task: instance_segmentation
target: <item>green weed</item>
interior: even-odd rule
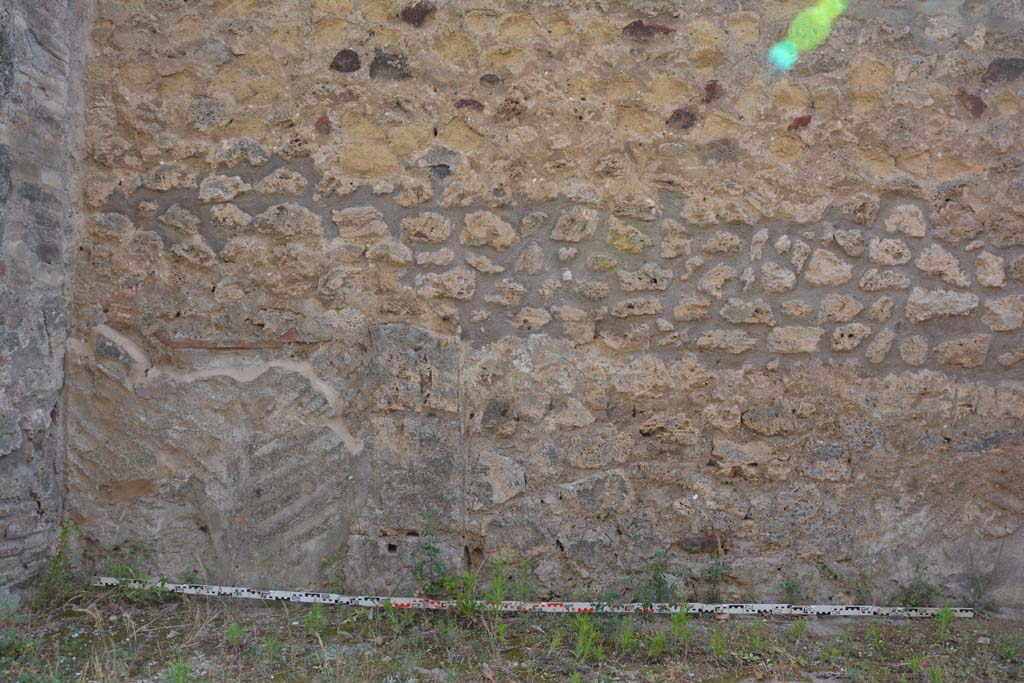
[[[424,596],[435,598],[441,596],[446,586],[447,570],[441,559],[441,549],[437,542],[438,521],[436,515],[431,512],[424,512],[422,516],[424,523],[424,529],[420,532],[419,542],[413,553],[413,576],[420,585],[420,590]]]
[[[527,602],[532,600],[536,592],[536,587],[532,579],[530,563],[526,560],[522,560],[516,564],[516,572],[512,584],[512,595],[514,600],[522,602]]]
[[[654,659],[659,658],[663,653],[666,641],[665,633],[660,632],[653,635],[648,645],[648,656]]]
[[[507,577],[508,565],[507,560],[501,559],[495,559],[492,564],[492,571],[489,585],[485,596],[485,600],[492,605],[499,605],[506,600],[509,590],[509,582]]]
[[[73,528],[65,521],[61,526],[54,554],[47,562],[45,570],[40,580],[38,588],[38,595],[41,600],[51,604],[66,597],[69,591],[70,565],[70,542]],[[77,527],[73,530],[77,533]]]
[[[806,630],[807,622],[805,617],[799,617],[790,624],[789,631],[789,639],[798,644]]]
[[[191,666],[187,663],[180,657],[168,668],[165,680],[168,683],[198,683],[191,673]]]
[[[954,617],[953,610],[947,605],[942,608],[937,612],[935,617],[936,627],[936,634],[937,638],[940,642],[944,642],[949,639],[950,630]]]
[[[307,632],[317,637],[324,629],[326,625],[326,617],[324,607],[322,603],[314,603],[306,615],[304,620]]]
[[[456,605],[461,613],[467,616],[473,615],[476,610],[476,593],[477,571],[470,570],[465,573],[457,583]]]
[[[931,605],[940,593],[939,587],[931,583],[922,575],[918,574],[912,579],[910,584],[901,588],[894,598],[894,602],[905,608],[911,608],[926,607]]]
[[[241,626],[237,623],[232,623],[230,624],[225,633],[225,639],[231,647],[237,647],[241,642],[244,636],[244,632]]]
[[[801,604],[805,598],[800,584],[796,579],[788,578],[781,582],[780,587],[785,602],[789,604]]]
[[[570,683],[582,683],[583,681],[582,675],[578,672],[573,672],[569,678]]]
[[[720,663],[725,661],[728,653],[726,643],[725,633],[716,630],[712,633],[711,640],[711,652],[717,661]]]
[[[631,615],[623,620],[618,633],[618,646],[620,651],[624,653],[628,652],[635,647],[637,640],[637,635],[634,620]]]
[[[270,664],[275,660],[281,649],[281,643],[275,636],[269,636],[262,641],[260,649],[261,649],[263,663]]]
[[[930,683],[944,683],[945,679],[944,673],[941,667],[937,665],[933,665],[928,671],[928,675]]]
[[[589,660],[597,660],[602,658],[604,654],[603,648],[599,643],[600,634],[592,618],[586,614],[578,614],[573,618],[571,623],[576,636],[576,641],[573,652],[576,662],[585,662]]]
[[[700,575],[701,582],[704,588],[705,598],[707,602],[714,603],[719,603],[721,595],[720,590],[721,584],[728,574],[729,569],[729,565],[718,557],[713,555],[712,562],[701,570]]]
[[[999,636],[996,641],[996,654],[1002,659],[1008,662],[1013,662],[1021,659],[1024,654],[1024,650],[1022,650],[1022,636],[1018,633],[1013,634],[1005,633]]]
[[[558,651],[561,646],[563,639],[563,632],[560,626],[555,629],[548,647],[548,654],[549,656]]]
[[[673,642],[684,649],[688,647],[693,636],[693,631],[691,623],[691,616],[688,612],[688,605],[683,605],[680,612],[670,614],[670,631]]]
[[[662,550],[653,559],[646,563],[642,571],[640,582],[637,588],[637,602],[648,604],[659,603],[671,603],[677,600],[675,587],[668,580],[668,553]]]

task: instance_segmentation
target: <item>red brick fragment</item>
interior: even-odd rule
[[[980,96],[969,93],[965,88],[962,87],[957,90],[956,95],[957,99],[968,112],[972,118],[979,118],[984,112],[988,108]]]
[[[704,92],[703,101],[705,104],[710,103],[720,98],[724,95],[724,89],[717,80],[709,80],[704,87]]]
[[[649,40],[659,34],[672,34],[675,30],[666,25],[658,24],[649,24],[639,19],[622,28],[622,35],[631,38],[638,40]]]
[[[788,126],[788,131],[796,131],[805,128],[810,125],[812,118],[812,114],[803,114],[805,115],[798,116],[793,119]]]

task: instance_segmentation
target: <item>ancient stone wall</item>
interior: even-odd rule
[[[998,596],[1020,606],[1024,549],[1024,131],[1022,114],[1024,12],[1015,3],[855,3],[828,43],[784,76],[769,71],[763,56],[804,2],[698,2],[446,2],[406,5],[384,0],[99,1],[87,70],[87,217],[73,279],[68,374],[68,497],[70,514],[97,559],[126,556],[169,575],[206,574],[211,580],[296,586],[343,582],[349,590],[406,591],[424,512],[437,516],[445,561],[459,570],[498,556],[532,559],[539,584],[560,594],[599,592],[667,550],[674,575],[685,581],[718,554],[730,563],[727,596],[776,599],[781,578],[796,578],[819,600],[883,599],[921,570],[956,594],[967,573],[1004,566]]]
[[[63,454],[59,393],[63,384],[63,364],[67,322],[64,290],[66,247],[76,215],[74,208],[78,195],[70,160],[82,130],[80,111],[82,21],[85,3],[53,0],[5,0],[0,3],[0,594],[22,586],[40,567],[61,515],[60,466]]]

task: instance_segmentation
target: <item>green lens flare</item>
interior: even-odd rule
[[[768,56],[770,62],[781,71],[786,71],[796,63],[800,53],[811,50],[821,45],[828,39],[833,21],[839,17],[848,5],[848,0],[820,0],[817,4],[800,12],[793,20],[789,27],[786,40],[775,44],[771,49]]]

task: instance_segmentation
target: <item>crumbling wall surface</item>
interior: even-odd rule
[[[454,571],[497,557],[532,560],[538,583],[554,593],[598,593],[665,550],[674,576],[691,579],[717,555],[729,561],[726,597],[776,599],[782,578],[797,579],[816,600],[884,599],[920,571],[956,595],[968,576],[1001,565],[996,598],[1024,606],[1024,118],[1024,17],[1015,3],[855,3],[826,44],[785,75],[770,72],[763,58],[802,2],[444,2],[406,6],[387,0],[204,0],[188,3],[99,1],[87,71],[87,217],[74,274],[68,370],[68,501],[71,517],[99,557],[123,556],[169,575],[269,585],[345,585],[349,590],[410,591],[412,554],[427,511],[436,515],[441,555]]]
[[[82,70],[79,33],[84,3],[61,0],[4,0],[0,5],[0,594],[24,586],[40,567],[61,515],[60,462],[63,450],[59,402],[67,326],[65,295],[65,248],[73,221],[72,201],[77,195],[68,159],[80,127],[77,96]]]

